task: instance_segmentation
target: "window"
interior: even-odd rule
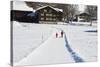
[[[53,10],[49,10],[50,14],[52,11]]]
[[[46,20],[53,20],[50,18],[46,18]]]
[[[44,8],[44,12],[47,12],[46,8],[45,10]]]
[[[52,20],[52,18],[49,19]]]
[[[49,15],[52,16],[52,14]]]
[[[52,14],[46,14],[46,16],[52,16]]]
[[[43,12],[41,15],[42,16],[44,16]]]
[[[55,21],[56,19],[57,18],[52,19]]]
[[[41,17],[41,20],[43,20],[45,19]]]
[[[56,17],[56,15],[52,15],[55,17]]]
[[[48,18],[45,19],[48,20]]]
[[[49,14],[46,14],[46,16],[49,16]]]

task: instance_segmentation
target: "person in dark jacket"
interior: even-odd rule
[[[56,38],[58,38],[58,33],[56,31]]]
[[[63,33],[64,34],[62,30],[61,32],[61,37],[63,37]]]

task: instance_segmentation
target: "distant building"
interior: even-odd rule
[[[58,8],[54,8],[54,7],[48,5],[44,6],[34,9],[31,8],[27,6],[25,2],[13,1],[10,3],[12,4],[11,15],[11,21],[15,20],[16,21],[23,22],[27,22],[42,23],[46,23],[55,24],[60,21],[62,21],[63,15],[63,10]]]
[[[56,8],[46,5],[48,6],[44,6],[36,9],[36,11],[39,15],[39,21],[49,21],[47,22],[42,22],[44,23],[48,23],[53,22],[51,23],[56,23],[56,21],[62,21],[63,15],[63,10],[61,9]]]
[[[91,20],[88,20],[92,17],[87,13],[81,13],[77,15],[76,14],[76,18],[78,22],[87,22]]]

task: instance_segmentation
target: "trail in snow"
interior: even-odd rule
[[[79,62],[84,62],[84,60],[80,57],[79,57],[77,53],[73,50],[72,49],[68,43],[67,37],[65,32],[60,28],[53,27],[59,30],[64,32],[64,34],[65,46],[66,47],[68,51],[71,55],[76,63]]]
[[[44,44],[44,41],[48,40],[48,39],[51,35],[53,33],[53,29],[49,26],[51,25],[38,24],[30,23],[22,23],[15,21],[13,21],[13,59],[14,63],[18,62],[29,55],[32,51],[39,47],[43,42]]]
[[[43,38],[44,43],[42,43],[39,47],[38,46],[34,52],[33,50],[30,54],[26,54],[29,55],[17,63],[19,65],[32,65],[45,64],[49,64],[64,63],[77,62],[96,61],[97,59],[97,39],[96,41],[97,37],[97,34],[91,33],[87,33],[92,31],[89,30],[95,29],[95,27],[79,26],[75,26],[67,25],[69,26],[55,25],[41,25],[37,24],[39,25],[31,24],[27,26],[29,26],[27,30],[26,29],[26,25],[28,24],[20,24],[20,25],[16,23],[17,27],[15,26],[14,25],[15,33],[19,34],[19,32],[21,32],[20,34],[24,35],[25,36],[24,39],[26,39],[26,40],[20,39],[21,38],[17,39],[16,40],[17,43],[14,44],[14,48],[15,46],[21,46],[23,47],[23,44],[24,46],[24,48],[29,47],[29,49],[28,49],[24,51],[23,52],[23,48],[22,48],[21,47],[21,51],[19,51],[20,49],[19,49],[16,47],[16,51],[21,53],[17,53],[13,52],[17,55],[13,55],[16,56],[19,58],[21,58],[19,57],[24,55],[22,54],[28,51],[29,53],[30,48],[30,47],[32,48],[35,43],[40,43],[36,41],[33,42],[34,39],[38,39],[39,40],[39,38],[34,38],[34,34],[35,36],[41,33],[38,32],[44,31],[44,32],[46,31],[46,33],[43,35],[46,35],[47,38],[45,39]],[[51,29],[52,27],[55,32],[54,28],[59,31],[64,30],[64,37],[62,38],[57,38],[53,35],[52,37],[51,35],[49,39],[46,39],[49,37],[47,36],[48,32],[47,31],[49,31],[53,29]],[[30,40],[32,40],[31,46],[29,46],[30,45],[30,41],[27,40]],[[18,45],[18,41],[21,42],[23,43]],[[26,35],[28,35],[28,39],[26,36]],[[41,41],[43,39],[41,38],[40,38]],[[31,38],[29,39],[29,35]],[[34,32],[35,30],[36,32],[36,33]],[[44,30],[39,30],[42,29]],[[41,37],[40,34],[39,36]],[[24,36],[19,36],[22,37]],[[54,31],[50,31],[52,32]],[[32,32],[32,36],[31,34]],[[23,26],[20,26],[21,25]],[[87,31],[88,30],[90,31]]]
[[[67,51],[66,50],[64,36],[62,39],[61,37],[57,38],[55,36],[55,32],[48,40],[44,42],[45,43],[40,45],[42,46],[40,46],[36,49],[30,54],[25,58],[19,62],[14,64],[17,65],[34,65],[47,64],[51,64],[66,63],[70,63],[75,62],[69,52]]]

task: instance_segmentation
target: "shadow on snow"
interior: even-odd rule
[[[82,58],[77,55],[72,49],[68,43],[67,38],[65,33],[64,31],[64,36],[66,44],[65,45],[67,49],[77,64],[77,62],[84,62]]]
[[[96,30],[87,30],[84,32],[92,32],[96,33],[98,31]]]

